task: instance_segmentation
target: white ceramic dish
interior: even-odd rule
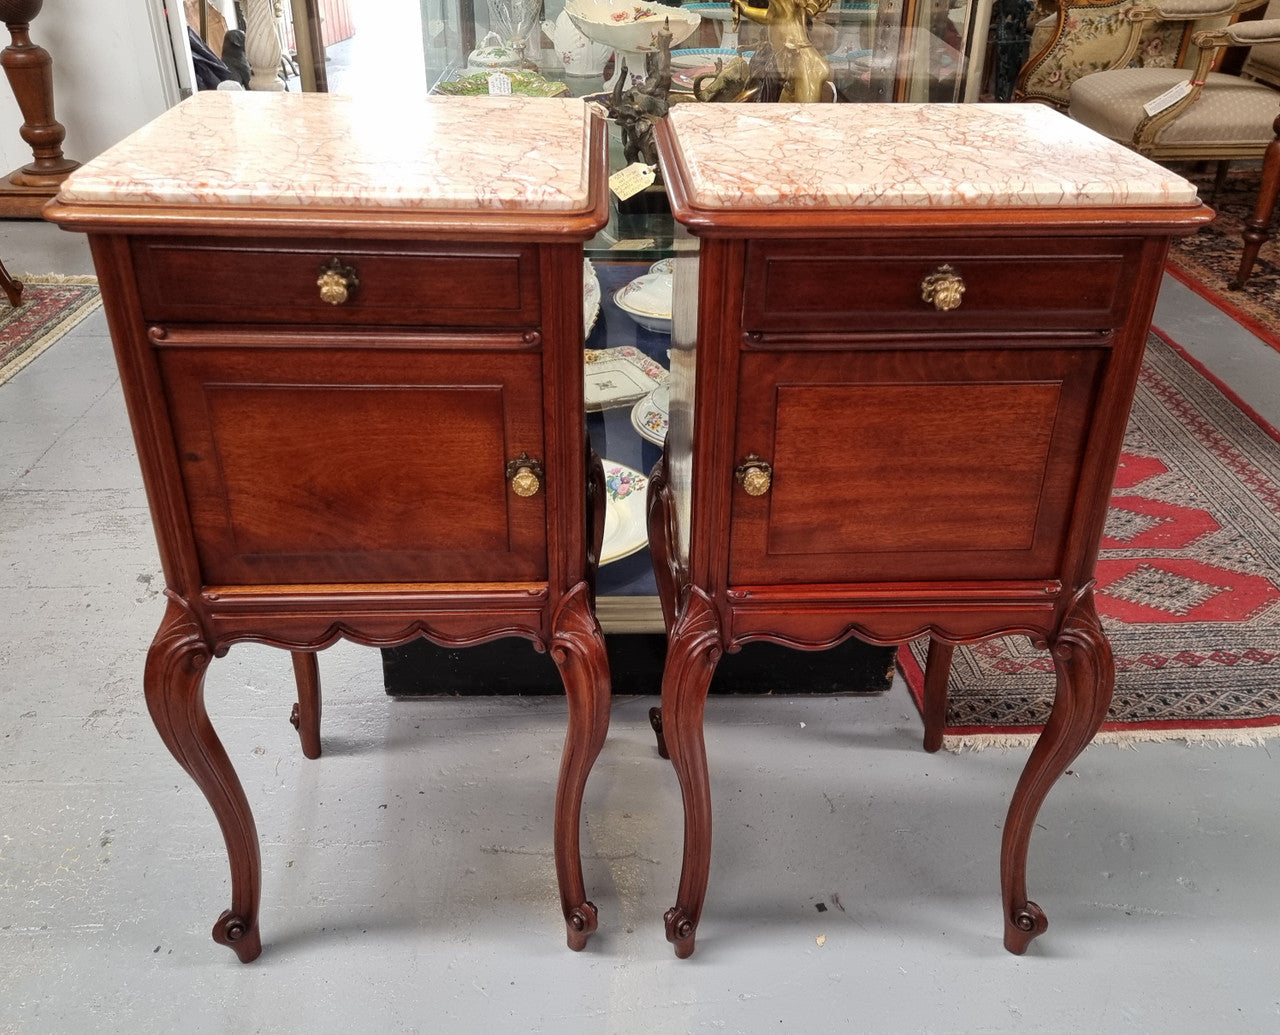
[[[681,7],[668,7],[650,0],[568,0],[564,8],[574,25],[592,41],[615,49],[618,53],[617,70],[605,88],[609,90],[625,70],[629,86],[636,86],[645,81],[645,54],[658,50],[657,33],[667,24],[672,35],[671,47],[679,45],[696,30],[702,19],[697,13]]]
[[[651,331],[670,334],[671,327],[673,278],[669,272],[650,272],[639,277],[615,291],[613,298],[616,305],[639,325]]]
[[[656,273],[671,276],[674,272],[674,257],[669,257],[657,261],[650,266],[650,273]]]
[[[599,315],[602,297],[602,290],[596,273],[589,259],[584,257],[583,264],[583,294],[584,338],[591,334]]]
[[[647,478],[635,470],[608,460],[603,460],[606,491],[606,510],[604,534],[599,564],[604,565],[638,552],[647,545],[647,528],[646,505]]]
[[[596,411],[632,405],[652,392],[657,386],[669,384],[669,371],[635,346],[621,346],[615,348],[585,351],[584,384],[584,404],[587,411]]]
[[[738,50],[731,48],[688,48],[679,50],[673,50],[671,57],[671,65],[673,69],[705,68],[712,68],[717,58],[726,60],[738,55]]]
[[[657,388],[643,399],[636,403],[631,412],[631,422],[633,427],[642,438],[660,446],[664,444],[669,424],[669,386],[664,385]]]

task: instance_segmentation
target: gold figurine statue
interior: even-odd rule
[[[751,7],[743,0],[731,0],[735,22],[741,16],[766,27],[774,61],[783,82],[780,101],[815,102],[834,98],[834,89],[828,86],[830,75],[829,64],[813,44],[808,31],[809,21],[829,8],[832,0],[767,0],[767,8]]]

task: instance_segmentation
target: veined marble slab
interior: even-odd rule
[[[580,100],[513,97],[407,98],[392,106],[338,95],[204,91],[179,104],[78,170],[64,184],[59,199],[65,203],[154,204],[278,207],[366,207],[433,210],[583,211],[588,205],[590,115]]]
[[[818,209],[885,208],[1189,205],[1198,198],[1193,184],[1046,106],[1035,104],[786,104],[769,105],[681,104],[669,113],[693,207],[751,209],[775,206]]]

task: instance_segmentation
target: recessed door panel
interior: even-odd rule
[[[205,581],[209,584],[261,584],[305,582],[431,582],[545,579],[545,493],[518,497],[507,483],[506,461],[523,451],[536,458],[542,455],[538,355],[378,353],[296,349],[240,351],[212,348],[164,350],[162,364],[176,422],[175,435]]]
[[[769,492],[754,498],[735,485],[730,579],[733,584],[832,582],[954,578],[1047,579],[1056,575],[1088,430],[1086,416],[1106,349],[1052,351],[984,350],[949,352],[743,356],[737,441],[739,460],[754,452],[773,466]]]

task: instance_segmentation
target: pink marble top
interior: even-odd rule
[[[820,209],[872,207],[927,208],[970,206],[1120,206],[1193,204],[1197,196],[1193,184],[1049,108],[1036,104],[856,104],[768,105],[681,104],[668,115],[677,143],[692,207],[704,209],[756,209],[768,206]]]
[[[64,184],[59,200],[68,204],[83,203],[286,207],[371,207],[407,210],[500,210],[580,212],[589,207],[589,114],[581,100],[517,97],[412,97],[390,107],[339,95],[205,91],[192,96],[76,171]]]

